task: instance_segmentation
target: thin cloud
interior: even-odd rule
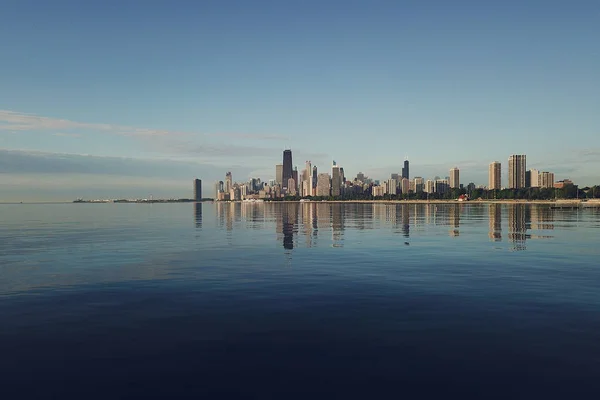
[[[185,136],[189,135],[211,137],[257,140],[286,140],[287,136],[275,134],[261,134],[228,132],[212,133],[196,133],[165,130],[100,123],[79,122],[66,119],[47,117],[26,113],[7,110],[0,110],[0,131],[4,131],[14,133],[18,132],[37,131],[58,131],[55,136],[65,136],[77,137],[72,134],[63,131],[70,130],[88,130],[97,131],[126,136],[149,137],[164,137]]]
[[[67,137],[78,138],[83,136],[81,134],[73,133],[56,132],[58,133],[54,133],[53,136],[62,137]]]

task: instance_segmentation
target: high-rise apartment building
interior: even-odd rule
[[[450,189],[451,188],[459,188],[460,186],[460,182],[459,169],[456,167],[450,169],[449,182]]]
[[[406,178],[409,179],[409,162],[407,158],[404,162],[404,165],[402,169],[402,178]]]
[[[435,191],[435,181],[433,180],[427,180],[425,184],[425,192],[428,193],[434,193]]]
[[[336,196],[340,196],[341,194],[342,180],[342,173],[340,167],[341,166],[336,165],[335,161],[334,160],[332,168],[331,183],[331,195],[335,197]]]
[[[292,159],[292,151],[288,149],[283,151],[283,160],[282,183],[282,188],[287,189],[288,182],[290,178],[293,178]]]
[[[328,173],[320,173],[318,175],[316,193],[317,196],[323,196],[327,197],[330,196],[331,181],[330,183],[331,178]]]
[[[526,155],[511,155],[509,158],[509,162],[508,171],[509,177],[508,187],[512,189],[517,189],[524,188],[525,186],[526,159]]]
[[[553,188],[554,186],[554,173],[545,171],[539,173],[539,187],[544,188]]]
[[[202,199],[202,181],[199,179],[195,179],[194,182],[194,200],[197,201],[201,201]]]
[[[397,194],[397,190],[398,184],[397,180],[393,179],[388,179],[384,184],[385,188],[385,192],[386,194],[395,195]]]
[[[283,164],[277,164],[276,167],[275,182],[276,180],[277,184],[282,185],[283,183]]]
[[[488,188],[491,190],[497,190],[501,189],[501,163],[496,161],[489,164],[489,169]]]
[[[540,171],[536,169],[532,169],[527,171],[526,181],[527,179],[529,184],[530,185],[526,185],[526,187],[533,187],[531,188],[541,187],[540,180]]]

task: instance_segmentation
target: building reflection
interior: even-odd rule
[[[451,237],[455,237],[459,236],[460,214],[461,210],[459,204],[450,204],[448,211],[448,220],[450,227],[449,234]]]
[[[530,221],[530,215],[529,208],[524,205],[514,204],[508,205],[508,238],[512,244],[512,249],[516,251],[526,250],[527,228],[528,224]]]
[[[407,205],[402,205],[401,216],[402,230],[402,234],[405,238],[409,238],[410,236],[410,219],[409,206]]]
[[[332,220],[331,224],[332,228],[332,243],[333,247],[343,247],[344,216],[343,213],[344,208],[344,204],[340,203],[331,203],[331,216]]]
[[[196,228],[202,228],[202,203],[194,203],[194,216],[195,224]]]
[[[279,233],[283,243],[283,247],[288,250],[292,250],[294,247],[294,236],[297,232],[298,214],[299,204],[294,202],[292,203],[286,203],[282,205],[280,217],[277,221],[282,221],[276,225],[280,228]]]
[[[549,207],[524,204],[481,204],[476,202],[451,204],[404,204],[309,202],[263,203],[235,203],[224,202],[216,204],[216,213],[219,228],[228,231],[236,229],[260,229],[264,224],[275,223],[278,239],[286,250],[302,247],[311,248],[321,246],[342,247],[347,244],[345,229],[360,231],[376,229],[400,234],[407,239],[419,231],[446,232],[451,237],[461,237],[461,218],[468,221],[467,229],[469,233],[478,232],[473,222],[485,225],[485,231],[490,241],[501,242],[506,238],[511,250],[526,250],[528,240],[550,238],[538,231],[554,229],[554,211]],[[197,229],[202,227],[202,203],[194,204],[194,217]]]
[[[502,206],[498,204],[490,204],[488,209],[489,229],[489,238],[492,240],[497,242],[502,241]]]

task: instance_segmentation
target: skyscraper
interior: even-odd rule
[[[312,172],[312,185],[313,189],[317,187],[318,177],[318,173],[317,166],[314,166]]]
[[[408,159],[405,159],[403,168],[402,169],[402,178],[406,178],[409,179],[409,163]]]
[[[410,180],[407,178],[402,178],[401,185],[401,191],[403,195],[407,195],[409,193],[410,189]]]
[[[554,173],[544,171],[539,173],[539,187],[546,188],[550,188],[554,187]]]
[[[316,195],[319,196],[330,196],[330,177],[328,173],[321,173],[319,174],[318,175],[318,179],[316,191]]]
[[[529,176],[529,186],[525,186],[528,187],[541,187],[540,180],[540,171],[536,169],[532,169],[528,171],[527,172]]]
[[[276,169],[275,180],[277,184],[282,185],[283,183],[283,164],[276,164]]]
[[[334,160],[332,168],[331,191],[331,195],[334,196],[340,196],[341,192],[342,180],[342,176],[340,168],[341,167],[336,165],[336,164]]]
[[[292,162],[292,151],[288,149],[289,150],[284,150],[283,155],[283,160],[282,183],[282,187],[287,190],[288,180],[291,178],[293,178],[292,173],[293,175]]]
[[[304,196],[308,196],[312,195],[312,166],[311,161],[306,161],[306,165],[305,174],[302,179],[302,195]]]
[[[489,164],[489,179],[488,188],[492,190],[496,190],[501,189],[501,163],[496,161]]]
[[[292,178],[294,181],[294,188],[293,186],[294,192],[297,192],[298,176],[298,172],[297,167],[294,167],[293,171],[292,169]],[[289,187],[289,185],[288,184],[288,189],[293,189]]]
[[[424,179],[421,177],[415,177],[414,180],[415,187],[415,191],[416,193],[420,193],[424,191]]]
[[[202,181],[199,179],[195,179],[194,182],[194,200],[197,201],[201,201],[202,199]]]
[[[227,172],[226,175],[225,188],[225,192],[227,193],[231,192],[230,191],[233,187],[232,174],[231,172]]]
[[[459,169],[456,167],[450,169],[449,182],[450,188],[459,188],[460,186]]]
[[[509,172],[508,170],[509,178],[508,187],[512,189],[516,189],[525,188],[526,159],[526,155],[511,155],[509,158]]]

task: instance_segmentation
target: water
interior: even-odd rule
[[[465,398],[596,398],[600,385],[600,213],[598,209],[556,210],[541,206],[461,204],[450,205],[318,204],[205,204],[86,204],[0,205],[0,387],[4,398],[147,398],[151,397],[326,398],[445,398],[456,395]]]

